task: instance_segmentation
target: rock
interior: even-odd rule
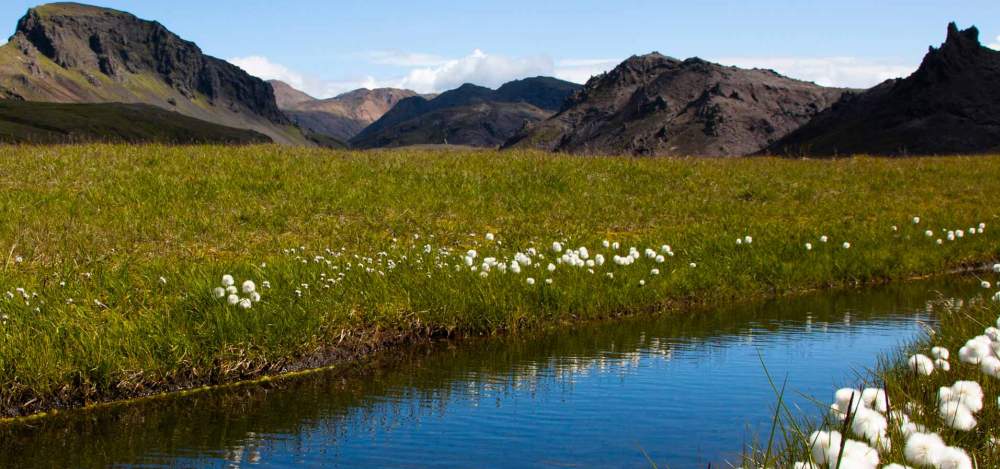
[[[806,122],[817,113],[837,100],[844,90],[828,88],[784,77],[770,70],[749,70],[719,65],[697,58],[679,60],[655,53],[631,57],[609,72],[590,79],[582,89],[570,97],[560,113],[517,134],[505,144],[505,148],[528,148],[582,154],[684,155],[736,156],[755,153]]]
[[[938,48],[930,48],[916,72],[904,79],[889,80],[867,91],[847,94],[839,102],[804,126],[770,147],[767,152],[793,156],[825,156],[855,154],[904,155],[991,153],[1000,151],[1000,52],[981,46],[975,26],[962,31],[952,22],[948,27],[946,41]]]

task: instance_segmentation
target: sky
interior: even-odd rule
[[[227,60],[262,78],[283,80],[321,99],[361,87],[401,87],[423,92],[440,92],[468,82],[493,87],[520,77],[547,75],[581,83],[633,55],[655,51],[678,58],[699,57],[729,65],[770,68],[783,74],[829,86],[868,87],[890,78],[906,76],[918,66],[929,45],[937,46],[944,40],[948,21],[956,21],[961,28],[977,25],[983,43],[1000,50],[1000,1],[994,0],[864,0],[651,1],[534,0],[398,1],[378,0],[94,0],[97,5],[124,10],[143,18],[156,20],[185,39],[196,42],[205,53]],[[11,35],[18,19],[37,1],[4,0],[0,6],[0,22]]]

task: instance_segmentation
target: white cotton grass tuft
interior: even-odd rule
[[[241,298],[238,303],[239,307],[240,307],[244,309],[248,309],[252,307],[252,303],[250,299],[248,298]]]
[[[810,436],[808,442],[813,461],[818,464],[827,464],[829,461],[828,455],[832,448],[840,448],[842,440],[842,434],[836,431],[815,431]]]
[[[866,406],[883,414],[887,412],[891,406],[887,395],[883,388],[865,388],[862,392],[861,398],[865,405]]]
[[[950,360],[950,353],[948,349],[940,346],[936,346],[931,348],[931,356],[936,359]]]
[[[844,242],[842,245],[843,249],[850,249],[851,247],[851,243],[847,242]]]
[[[236,283],[232,275],[226,274],[222,276],[222,286],[227,287],[232,286]]]
[[[888,428],[888,424],[886,419],[883,415],[876,411],[863,406],[858,408],[857,412],[851,420],[851,430],[856,436],[866,439],[873,447],[879,447],[885,450],[890,449],[890,441],[887,434]]]
[[[946,425],[956,430],[963,431],[969,431],[975,428],[977,423],[971,410],[960,402],[956,401],[945,401],[940,404],[939,410],[939,414]]]
[[[535,283],[535,279],[531,277],[529,277],[526,279],[526,283],[529,285],[534,285]]]
[[[956,381],[952,386],[939,388],[938,396],[941,403],[950,402],[957,402],[963,405],[973,413],[977,413],[982,410],[983,404],[984,394],[980,385],[974,381]]]
[[[909,466],[907,466],[897,463],[894,463],[883,466],[882,469],[914,469]]]
[[[945,372],[949,372],[951,368],[950,363],[946,360],[939,358],[934,360],[934,365],[936,369]]]
[[[829,239],[828,236],[824,235],[823,235],[819,237],[819,241],[823,243],[827,243]]]
[[[917,354],[909,357],[908,362],[909,368],[918,374],[928,376],[932,374],[934,370],[934,363],[927,355]]]
[[[987,289],[991,288],[991,286],[990,282],[983,280],[985,281],[981,281],[981,286],[983,289]]]
[[[980,368],[983,373],[994,378],[1000,378],[1000,360],[996,357],[991,355],[983,358],[980,363]]]
[[[240,299],[237,294],[231,294],[227,296],[227,301],[229,305],[236,305],[239,303]]]
[[[907,440],[904,449],[904,456],[907,462],[920,467],[936,466],[946,446],[941,437],[935,433],[922,433],[918,432],[911,435]]]
[[[811,251],[813,247],[811,243],[807,242],[804,246],[807,251]]]
[[[256,291],[256,285],[253,281],[249,280],[247,280],[242,283],[241,288],[243,293],[248,294],[253,292]]]
[[[967,341],[965,345],[959,349],[959,358],[961,362],[970,364],[977,365],[981,362],[983,358],[992,354],[992,342],[987,336],[983,335],[974,338]]]
[[[215,287],[213,291],[213,295],[217,298],[224,298],[227,294],[226,289],[225,289],[221,287]]]
[[[973,469],[973,464],[970,457],[968,455],[963,449],[956,447],[946,447],[940,452],[936,469]]]
[[[912,219],[912,223],[915,224],[915,225],[920,223],[920,217],[913,217]]]

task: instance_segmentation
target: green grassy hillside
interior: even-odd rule
[[[226,144],[244,144],[270,142],[269,138],[262,134],[248,130],[231,128],[203,121],[148,105],[111,103],[107,104],[63,104],[0,100],[0,143],[33,143],[37,144],[103,142],[194,144],[221,143]]]
[[[680,159],[585,158],[516,151],[331,151],[275,147],[97,146],[11,147],[0,150],[0,399],[6,416],[234,380],[337,362],[407,338],[431,335],[509,333],[573,321],[657,309],[677,315],[688,302],[725,302],[828,286],[898,279],[997,257],[1000,252],[1000,220],[995,201],[1000,189],[1000,158],[850,159],[831,161]],[[226,274],[234,276],[233,306],[222,280]]]

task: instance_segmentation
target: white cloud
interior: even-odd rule
[[[472,53],[462,58],[448,60],[436,66],[413,68],[400,81],[400,86],[420,92],[438,92],[455,88],[465,83],[470,83],[495,88],[509,81],[530,76],[551,75],[554,69],[553,60],[546,56],[538,56],[517,58],[488,54],[476,48]]]
[[[554,77],[572,82],[583,84],[592,77],[600,74],[612,69],[619,64],[622,60],[614,59],[566,59],[557,61],[554,73]]]
[[[892,78],[906,77],[916,69],[918,64],[905,64],[892,60],[879,60],[850,57],[731,57],[715,59],[718,63],[747,68],[760,68],[771,69],[790,77],[814,82],[820,85],[859,88],[867,88]]]
[[[995,38],[995,42],[988,44],[987,47],[989,47],[995,50],[1000,50],[1000,35],[999,35]]]
[[[376,88],[386,86],[394,86],[394,82],[382,82],[371,76],[366,76],[342,80],[325,80],[305,75],[292,70],[285,66],[278,64],[263,56],[249,56],[226,59],[227,61],[241,68],[250,74],[265,80],[282,80],[297,89],[318,98],[329,98],[345,92],[360,88]]]

